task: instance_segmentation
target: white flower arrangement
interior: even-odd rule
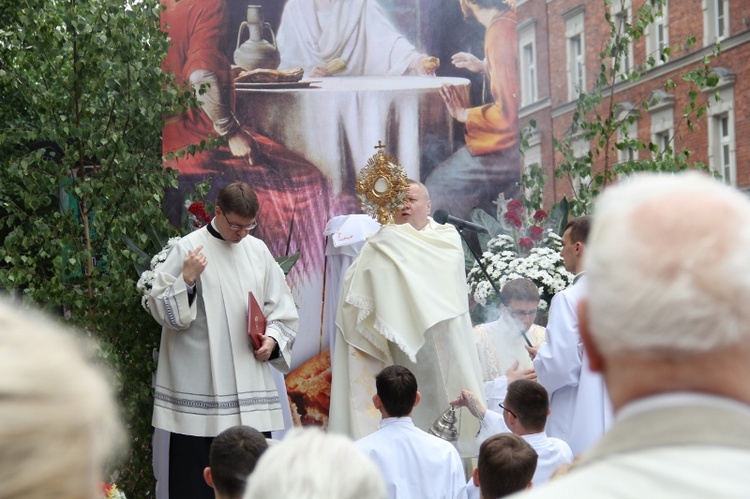
[[[148,312],[151,312],[148,303],[148,298],[150,294],[157,269],[164,263],[170,250],[181,238],[179,237],[172,237],[167,242],[160,252],[155,255],[151,260],[149,269],[143,271],[136,285],[137,289],[141,291],[142,295],[141,302],[142,307]]]
[[[551,230],[547,230],[541,242],[528,250],[519,246],[511,235],[499,234],[487,243],[487,249],[482,255],[481,259],[489,275],[500,291],[507,281],[521,278],[528,278],[536,284],[542,297],[551,296],[564,289],[571,284],[574,276],[566,270],[560,252],[563,240]],[[497,295],[476,262],[468,274],[467,280],[475,301],[483,306],[498,300]],[[543,297],[538,307],[545,310],[549,304]]]

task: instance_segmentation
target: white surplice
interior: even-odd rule
[[[588,449],[604,432],[612,423],[612,409],[602,375],[591,371],[588,366],[588,359],[584,352],[578,325],[577,307],[586,290],[586,275],[579,274],[573,284],[553,297],[550,307],[547,329],[547,342],[541,345],[534,360],[533,365],[539,381],[549,392],[551,412],[547,424],[546,431],[549,436],[559,438],[568,443],[576,456]]]
[[[332,388],[329,430],[347,434],[355,440],[376,431],[380,415],[370,400],[375,392],[375,375],[386,366],[394,364],[404,365],[414,373],[423,399],[412,414],[415,424],[426,431],[449,407],[449,401],[459,396],[462,389],[468,389],[484,397],[480,368],[468,312],[468,291],[465,278],[463,250],[456,230],[451,226],[443,226],[430,219],[428,225],[419,232],[410,225],[387,225],[368,239],[360,254],[347,272],[342,289],[337,316],[337,336],[332,378]],[[475,438],[479,423],[465,409],[461,409],[459,451],[463,457],[476,455]]]
[[[506,312],[502,312],[497,320],[474,327],[475,341],[482,370],[487,408],[496,412],[500,411],[498,404],[504,400],[507,387],[506,371],[517,361],[520,369],[529,369],[533,367],[530,357],[524,346],[525,340],[521,333],[522,325]]]
[[[175,433],[206,437],[215,436],[225,429],[238,424],[249,425],[261,431],[283,430],[282,406],[288,406],[286,394],[278,391],[269,364],[282,372],[288,372],[292,346],[295,338],[298,319],[296,308],[282,271],[263,242],[249,235],[236,245],[216,238],[204,227],[179,240],[156,274],[149,302],[153,317],[163,326],[155,385],[154,427]],[[267,321],[266,334],[277,341],[282,355],[270,362],[257,362],[247,338],[247,318],[248,294],[251,290],[261,305]],[[209,262],[197,281],[194,301],[189,305],[187,288],[182,276],[183,261],[189,250],[194,250],[200,245]]]
[[[415,498],[446,499],[454,499],[464,487],[465,477],[460,457],[453,445],[415,427],[410,417],[382,419],[377,431],[355,442],[355,446],[373,460],[381,471],[386,487],[389,499],[411,499]]]
[[[334,59],[344,59],[347,68],[337,75],[344,76],[371,76],[402,75],[407,72],[411,63],[419,54],[414,47],[391,23],[376,0],[334,0],[330,10],[318,11],[315,6],[315,0],[289,0],[284,7],[276,39],[281,58],[280,69],[302,67],[307,74],[315,67],[322,66]]]

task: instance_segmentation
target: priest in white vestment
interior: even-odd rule
[[[314,77],[335,75],[348,76],[375,76],[417,74],[434,74],[434,69],[426,69],[422,62],[427,56],[418,52],[412,43],[394,27],[376,0],[289,0],[284,7],[276,39],[280,55],[280,69],[302,67],[307,75]],[[338,59],[344,63],[333,71],[329,63]]]
[[[576,276],[571,286],[555,295],[551,301],[547,331],[547,341],[537,349],[528,348],[535,357],[533,364],[539,381],[550,394],[550,415],[547,426],[547,433],[568,443],[576,456],[588,449],[604,432],[611,425],[612,411],[610,400],[601,374],[592,372],[588,366],[588,359],[584,352],[579,329],[577,308],[586,291],[586,280],[582,265],[584,251],[590,223],[589,217],[580,217],[569,222],[563,234],[563,247],[561,251],[567,270]]]
[[[175,439],[193,442],[201,438],[210,439],[229,427],[241,424],[266,432],[283,429],[282,407],[288,404],[286,393],[279,394],[270,366],[288,373],[298,320],[296,308],[282,271],[263,242],[247,234],[254,228],[259,207],[257,197],[247,184],[237,182],[224,187],[217,197],[215,216],[208,225],[180,239],[156,272],[149,302],[151,314],[163,326],[156,377],[153,427],[171,433],[169,495],[173,498],[210,497],[191,490],[176,492],[175,487],[189,487],[195,471],[180,462],[181,470],[173,467]],[[261,348],[253,351],[248,338],[248,292],[253,293],[267,321]],[[208,446],[198,445],[200,452],[187,449],[185,458],[208,459]],[[201,467],[197,475],[198,484],[203,484]]]
[[[384,368],[376,377],[376,393],[372,398],[373,404],[382,416],[378,430],[355,442],[355,446],[376,463],[384,479],[389,499],[408,499],[422,497],[433,499],[455,499],[464,487],[465,475],[459,454],[453,445],[416,427],[411,418],[411,411],[421,402],[416,379],[411,371],[403,366],[394,365]]]
[[[396,364],[408,367],[418,379],[423,401],[414,409],[412,417],[416,427],[426,430],[449,408],[449,402],[457,397],[464,387],[483,395],[480,367],[474,342],[468,307],[468,293],[464,268],[464,256],[459,236],[453,227],[438,224],[428,217],[430,208],[429,195],[423,184],[411,180],[408,201],[403,210],[395,215],[397,224],[385,226],[368,239],[359,256],[348,270],[343,284],[336,321],[337,333],[335,356],[332,360],[333,372],[329,430],[344,433],[356,440],[378,429],[380,414],[372,404],[371,397],[375,390],[375,377],[385,366]],[[464,456],[476,456],[475,438],[478,422],[467,413],[464,418],[459,412],[460,424],[459,452]]]

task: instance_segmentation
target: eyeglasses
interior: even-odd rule
[[[511,314],[515,317],[521,319],[525,317],[529,317],[532,318],[536,316],[537,314],[537,310],[532,310],[528,311],[518,310],[511,309]]]
[[[516,414],[510,410],[506,408],[503,404],[498,404],[500,408],[501,408],[505,411],[506,411],[512,415],[513,417],[517,418]]]
[[[243,230],[249,232],[257,227],[257,220],[251,224],[246,226],[236,224],[229,221],[224,212],[222,214],[229,225],[230,229],[234,231],[238,231]]]

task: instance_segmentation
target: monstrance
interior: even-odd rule
[[[368,160],[367,164],[358,174],[356,186],[356,192],[363,210],[378,221],[382,226],[393,222],[393,213],[403,208],[408,194],[408,185],[406,173],[394,158],[383,151],[385,145],[379,140],[378,145],[373,147],[379,150]]]

